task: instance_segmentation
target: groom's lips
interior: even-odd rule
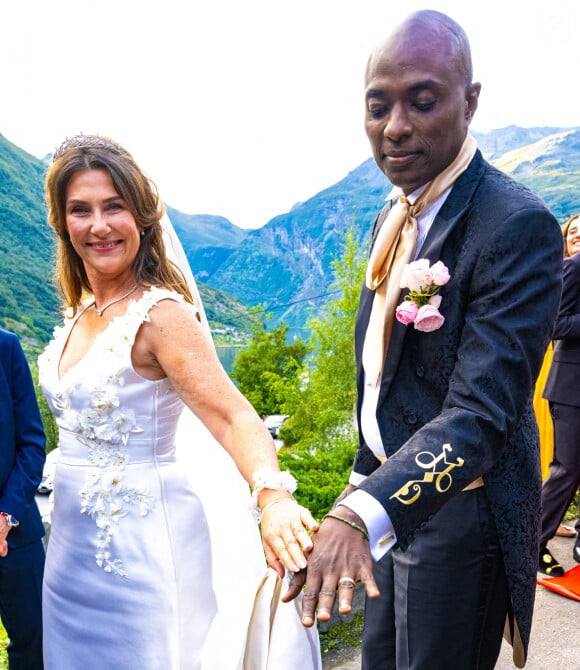
[[[419,156],[419,152],[401,151],[389,151],[384,153],[383,154],[383,161],[394,167],[405,167],[413,162]]]

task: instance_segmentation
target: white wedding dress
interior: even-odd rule
[[[317,631],[303,629],[298,620],[299,600],[287,605],[278,602],[278,594],[274,594],[276,613],[272,627],[269,615],[275,585],[281,586],[272,570],[267,570],[256,524],[249,511],[249,489],[228,456],[181,401],[167,379],[148,381],[135,372],[131,362],[131,350],[138,330],[157,301],[168,298],[184,302],[180,295],[153,287],[137,301],[129,301],[125,315],[115,318],[81,361],[59,378],[58,364],[75,320],[67,320],[39,359],[39,380],[58,425],[60,454],[55,473],[51,532],[46,561],[43,601],[45,670],[264,670],[306,670],[321,668]]]

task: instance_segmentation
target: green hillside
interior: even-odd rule
[[[224,326],[244,332],[251,330],[250,305],[263,305],[274,317],[273,326],[283,322],[293,328],[302,329],[311,311],[325,303],[332,274],[330,267],[339,252],[342,232],[354,222],[360,240],[366,244],[372,222],[391,187],[372,159],[368,159],[335,184],[273,219],[261,228],[249,231],[239,229],[222,216],[203,214],[185,214],[167,207],[198,282],[210,323],[214,327]],[[60,318],[58,293],[53,284],[53,235],[47,224],[43,196],[44,163],[21,150],[0,135],[0,321],[0,325],[18,332],[25,346],[34,350],[46,343]],[[524,128],[509,126],[495,131],[474,134],[483,153],[493,163],[537,192],[562,224],[570,214],[580,212],[580,128]]]
[[[52,276],[53,236],[46,222],[46,212],[43,201],[44,164],[18,148],[0,135],[0,224],[2,232],[0,236],[0,324],[18,332],[25,343],[34,347],[45,343],[51,335],[53,327],[59,319],[59,303]]]
[[[276,324],[283,322],[299,330],[304,324],[310,311],[319,307],[325,300],[330,275],[330,263],[337,253],[342,231],[354,221],[362,241],[366,244],[372,223],[392,187],[372,159],[368,159],[339,182],[292,208],[290,212],[275,217],[262,228],[251,231],[236,250],[230,254],[208,279],[209,285],[218,286],[251,304],[265,304],[274,315]],[[539,194],[562,224],[571,213],[580,212],[580,130],[555,128],[522,128],[510,126],[487,133],[474,134],[483,153],[490,161]]]
[[[50,339],[54,326],[60,322],[60,297],[54,281],[54,235],[46,221],[46,209],[44,204],[43,185],[46,166],[42,161],[28,154],[10,142],[0,134],[0,224],[2,233],[0,237],[0,325],[18,333],[25,349],[33,354],[43,347]],[[251,330],[251,318],[245,305],[238,299],[220,290],[200,283],[199,288],[211,326],[228,326],[247,332]],[[231,245],[244,238],[245,233],[224,219],[219,221],[219,234],[209,226],[198,227],[200,244],[209,245],[215,239],[229,239]],[[181,227],[188,220],[186,214],[177,217]],[[192,240],[188,238],[188,247],[194,246]]]
[[[580,212],[580,131],[570,129],[553,133],[532,143],[509,151],[495,160],[494,164],[528,186],[542,197],[554,215],[562,224],[573,214]]]

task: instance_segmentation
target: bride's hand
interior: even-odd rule
[[[305,553],[311,551],[313,544],[309,532],[317,532],[319,525],[307,508],[300,506],[292,497],[283,497],[274,500],[265,505],[262,511],[261,531],[264,549],[268,563],[277,573],[282,578],[286,569],[294,573],[306,567]]]

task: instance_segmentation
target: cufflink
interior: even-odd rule
[[[378,545],[382,546],[392,541],[394,538],[392,534],[391,534],[384,536],[378,540]]]
[[[8,527],[10,528],[14,528],[20,526],[20,522],[14,518],[11,514],[4,512],[0,512],[0,517],[4,518]]]

